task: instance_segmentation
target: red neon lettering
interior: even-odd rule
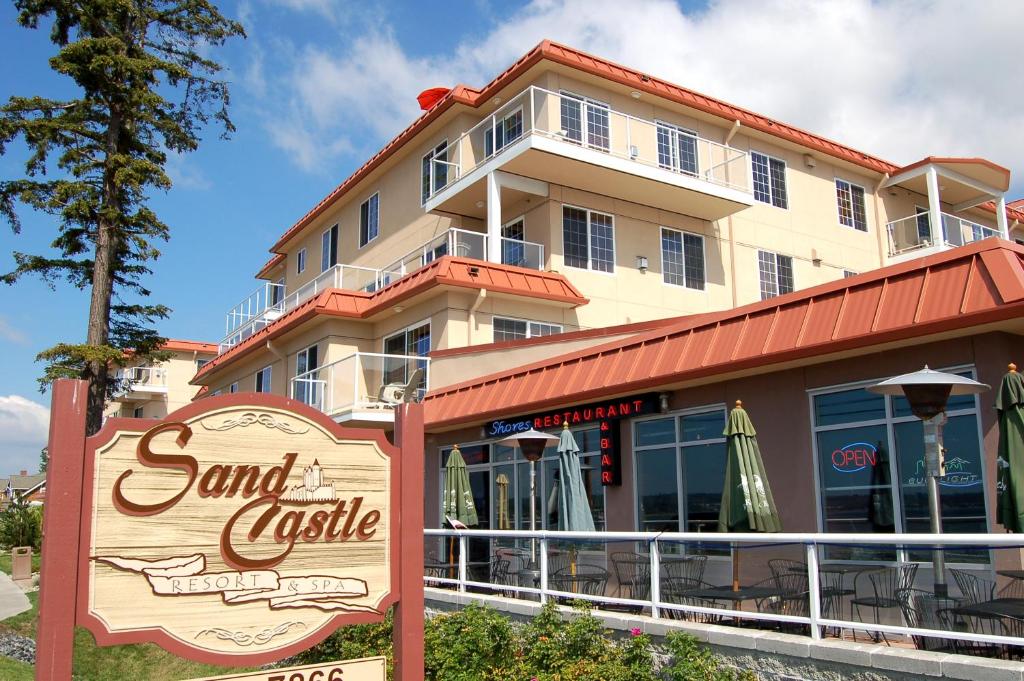
[[[610,439],[608,438],[601,438],[600,443],[600,448],[603,449],[610,449],[611,447]]]
[[[603,407],[596,407],[595,412],[596,418],[601,419],[605,418],[605,411]]]
[[[603,432],[610,431],[610,426],[609,422],[605,421],[600,422],[600,430]]]
[[[612,466],[612,461],[611,456],[607,454],[602,454],[601,461],[601,466]]]
[[[613,481],[612,471],[602,471],[601,478],[603,483],[611,484]]]
[[[617,409],[615,405],[609,405],[606,413],[608,418],[616,417],[619,415]]]

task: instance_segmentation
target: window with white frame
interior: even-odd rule
[[[758,201],[782,208],[788,208],[788,203],[786,181],[786,166],[785,162],[758,152],[750,152],[753,180],[754,198]]]
[[[338,263],[338,246],[339,226],[336,224],[322,234],[321,245],[321,272],[324,272]]]
[[[144,418],[144,406],[140,406],[133,409],[133,418]]]
[[[661,227],[661,245],[663,281],[669,284],[700,290],[705,290],[705,280],[704,241],[702,236],[663,227]]]
[[[360,248],[366,245],[377,237],[379,232],[379,193],[375,193],[360,205],[360,221],[359,244]]]
[[[605,151],[610,149],[610,110],[608,104],[562,91],[560,95],[560,131],[565,139]]]
[[[523,217],[518,217],[502,226],[502,264],[524,265],[527,257],[525,239],[525,222]]]
[[[418,388],[423,389],[426,385],[427,362],[415,357],[426,357],[431,349],[430,321],[427,321],[407,328],[386,337],[383,343],[384,361],[384,382],[389,384],[394,383],[407,384],[416,368],[423,372],[420,378]]]
[[[929,531],[927,480],[925,476],[922,421],[913,415],[905,398],[885,396],[868,392],[864,384],[814,390],[810,394],[822,531],[833,533],[916,533]],[[947,475],[939,481],[943,533],[987,533],[982,455],[979,433],[977,399],[972,395],[950,397],[947,406],[947,422],[943,431]],[[929,550],[899,550],[877,547],[829,546],[826,555],[833,559],[930,561]],[[986,562],[988,554],[985,549],[949,548],[946,552],[948,562]],[[961,375],[973,377],[972,370],[954,370]]]
[[[197,358],[195,361],[196,371],[200,370],[204,366],[212,360],[201,358]]]
[[[315,344],[299,351],[296,355],[296,373],[292,383],[292,398],[305,404],[313,406],[319,406],[322,393],[322,387],[317,370],[319,366],[318,359],[318,348]]]
[[[307,252],[306,248],[302,248],[297,252],[296,259],[296,274],[302,274],[306,268],[306,264]]]
[[[563,247],[565,264],[568,266],[605,272],[614,272],[614,216],[586,209],[563,205]]]
[[[425,155],[422,160],[421,189],[421,204],[426,202],[433,193],[438,191],[447,185],[448,171],[448,143],[446,139]]]
[[[638,531],[666,532],[716,532],[725,477],[727,444],[723,435],[726,419],[725,406],[699,408],[675,414],[634,420],[633,427]]]
[[[921,206],[915,206],[915,217],[918,239],[923,242],[931,242],[931,237],[930,216],[929,209]]]
[[[664,168],[692,175],[696,175],[698,171],[697,137],[695,132],[664,122],[656,121],[657,146],[659,165]]]
[[[862,187],[837,178],[835,181],[837,197],[837,204],[840,223],[845,226],[852,227],[860,231],[867,231],[867,224],[865,202],[865,191]]]
[[[229,393],[237,393],[239,390],[239,385],[237,381],[232,383],[231,383],[229,387]]]
[[[521,107],[512,112],[503,114],[492,122],[492,126],[485,130],[485,156],[490,156],[521,137],[523,132],[523,112]],[[495,144],[495,137],[498,142]]]
[[[758,251],[761,300],[765,300],[775,296],[792,292],[794,288],[794,281],[792,257],[766,251]]]
[[[562,325],[509,318],[495,316],[492,321],[494,342],[503,342],[545,336],[562,333],[563,329]]]
[[[849,278],[857,275],[858,274],[856,271],[850,270],[844,270],[843,273],[843,277],[845,278]]]
[[[223,393],[221,389],[216,389],[218,390],[215,390],[210,393],[210,396],[217,396]]]
[[[255,377],[255,383],[254,388],[256,393],[267,393],[271,392],[271,386],[272,366],[268,366],[256,372]]]

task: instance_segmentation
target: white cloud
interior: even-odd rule
[[[165,166],[165,171],[175,187],[181,189],[197,190],[204,191],[212,188],[213,184],[200,167],[189,160],[186,155],[166,150],[167,160]]]
[[[419,115],[414,96],[424,88],[461,82],[478,87],[486,82],[542,39],[547,37],[796,125],[898,163],[914,161],[928,154],[982,156],[1011,167],[1024,156],[1024,74],[1016,52],[1024,16],[1024,4],[982,0],[874,2],[867,0],[718,0],[701,12],[687,14],[667,0],[622,3],[618,0],[537,0],[518,12],[506,13],[493,29],[429,56],[412,56],[377,17],[360,32],[347,25],[346,35],[360,35],[345,51],[301,46],[278,90],[291,118],[288,139],[306,135],[311,140],[354,139],[365,131],[375,136],[378,147]],[[302,167],[310,167],[310,153],[322,160],[330,146],[312,142],[301,148],[278,141]]]
[[[48,437],[49,419],[49,408],[18,395],[0,396],[0,433],[3,433],[3,441],[0,445],[0,475],[15,473],[23,469],[33,472],[38,468],[40,450],[46,445]]]
[[[29,344],[28,336],[21,330],[12,325],[4,316],[0,315],[0,338],[15,344],[24,346]]]

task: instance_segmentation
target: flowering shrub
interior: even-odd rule
[[[582,603],[570,618],[564,620],[556,607],[549,602],[537,617],[525,624],[516,624],[493,609],[472,605],[460,611],[436,616],[425,623],[425,678],[436,681],[742,681],[755,679],[753,674],[722,667],[715,656],[692,636],[675,632],[667,635],[665,645],[670,659],[656,672],[651,638],[636,627],[627,636],[616,639]],[[392,678],[390,633],[391,616],[384,623],[343,628],[319,645],[299,655],[294,661],[303,664],[384,654],[389,658],[388,678]]]

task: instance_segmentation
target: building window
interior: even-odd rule
[[[930,214],[927,208],[920,206],[915,206],[915,215],[917,231],[919,241],[926,243],[931,243]]]
[[[846,387],[812,392],[811,403],[822,530],[831,533],[920,533],[929,531],[927,481],[924,474],[923,423],[911,414],[906,398],[871,394],[863,387]],[[950,397],[947,407],[948,420],[943,430],[947,475],[939,481],[944,533],[987,533],[987,527],[977,406],[974,395]],[[930,561],[929,550],[895,549],[881,547],[829,546],[826,554],[830,559]],[[985,562],[989,558],[986,549],[950,548],[945,552],[949,562]],[[958,371],[961,375],[973,377],[972,371]]]
[[[196,369],[197,371],[211,361],[209,359],[197,358],[195,361]]]
[[[313,406],[319,406],[322,392],[317,370],[318,366],[318,349],[315,344],[298,352],[296,356],[296,375],[293,381],[292,398],[305,404]]]
[[[421,204],[426,202],[432,194],[447,186],[448,168],[448,144],[446,140],[422,157],[421,193]]]
[[[634,448],[639,531],[670,532],[716,532],[726,469],[726,441],[723,435],[727,413],[724,407],[706,407],[672,415],[633,421]]]
[[[144,418],[144,409],[143,405],[138,407],[134,408],[133,413],[134,418]]]
[[[761,300],[765,300],[775,296],[792,292],[794,288],[792,257],[765,251],[758,251]]]
[[[844,270],[843,273],[843,277],[845,278],[849,278],[857,275],[858,273],[854,271],[850,270]]]
[[[563,329],[561,325],[499,317],[493,317],[493,342],[503,342],[545,336],[562,333]]]
[[[661,231],[661,245],[663,281],[669,284],[687,287],[693,289],[704,290],[705,283],[704,241],[702,236],[663,227]]]
[[[696,133],[667,123],[656,122],[657,145],[659,165],[664,168],[696,176],[698,169],[697,144]]]
[[[321,253],[321,272],[325,272],[331,267],[337,264],[338,260],[338,235],[339,229],[338,225],[334,225],[322,234]]]
[[[427,356],[431,349],[430,325],[429,321],[405,329],[384,339],[383,348],[384,355],[391,355],[384,358],[384,383],[389,384],[407,384],[413,372],[417,369],[421,369],[423,373],[418,383],[417,389],[425,389],[426,383],[427,361],[415,358]]]
[[[568,266],[607,272],[614,272],[614,225],[613,216],[584,209],[567,206],[563,206],[563,248],[565,263]]]
[[[377,237],[379,232],[379,193],[376,193],[360,205],[360,221],[359,244],[360,248],[366,245]]]
[[[485,156],[488,157],[521,137],[523,132],[523,113],[521,107],[514,112],[506,114],[494,121],[493,126],[485,129]],[[497,144],[495,149],[494,137],[497,136]]]
[[[561,134],[565,139],[607,152],[610,147],[610,130],[609,119],[610,111],[608,105],[600,102],[564,92],[561,92],[560,114]]]
[[[304,247],[297,252],[296,261],[296,273],[301,274],[305,271],[306,265],[307,250]]]
[[[840,224],[860,230],[867,232],[865,201],[865,192],[864,188],[839,179],[835,179]]]
[[[751,152],[751,160],[753,177],[754,195],[756,200],[782,208],[788,208],[786,181],[786,165],[784,161],[756,152]]]
[[[527,266],[527,257],[525,239],[525,222],[523,217],[518,217],[502,226],[502,263],[520,266]]]
[[[239,389],[239,385],[238,382],[233,382],[229,387],[229,393],[237,393]]]
[[[258,371],[255,375],[255,392],[260,393],[267,393],[271,392],[271,385],[272,367],[268,366]]]

